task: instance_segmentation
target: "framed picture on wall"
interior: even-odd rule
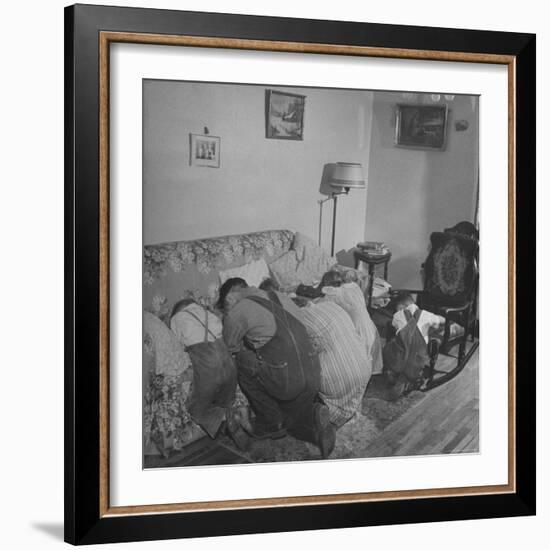
[[[83,544],[530,515],[535,514],[535,369],[531,368],[536,347],[530,305],[535,302],[534,256],[529,245],[534,237],[535,40],[533,35],[312,20],[288,20],[266,17],[77,5],[66,8],[66,137],[65,182],[67,227],[65,269],[65,539],[72,544]],[[364,162],[369,208],[359,191],[345,198],[356,179],[332,178],[328,200],[340,200],[340,235],[359,221],[365,234],[369,216],[378,218],[380,227],[397,226],[400,237],[391,244],[390,277],[412,259],[402,244],[422,235],[413,259],[420,267],[431,231],[455,240],[441,255],[440,279],[455,290],[458,242],[484,259],[478,309],[498,313],[479,318],[483,367],[490,384],[467,385],[469,364],[456,376],[472,399],[459,401],[464,423],[444,409],[450,381],[424,392],[413,387],[407,400],[425,405],[407,409],[436,415],[429,424],[421,414],[370,423],[367,416],[378,407],[360,390],[354,413],[336,428],[316,377],[306,389],[304,376],[291,374],[305,389],[308,415],[295,414],[294,423],[260,423],[258,412],[247,419],[236,386],[236,361],[265,362],[261,352],[276,336],[271,332],[257,345],[232,346],[221,337],[226,314],[269,275],[266,256],[273,271],[306,262],[306,248],[316,245],[280,220],[315,228],[317,219],[302,212],[314,212],[327,165]],[[392,111],[408,93],[432,93],[443,79],[455,96],[452,111],[469,122],[468,130],[445,135],[446,111],[426,105],[403,105],[396,130],[398,145],[431,149],[454,146],[449,155],[418,155],[395,147]],[[192,409],[187,398],[217,358],[192,351],[215,351],[231,375],[228,399],[237,404],[235,417],[211,394],[209,414]],[[197,106],[211,108],[233,173],[193,169],[220,166],[220,137],[195,134]],[[441,215],[443,202],[473,218],[479,192],[482,232],[458,236],[460,224]],[[277,391],[288,392],[288,363],[271,361],[261,373],[282,382]],[[229,216],[236,223],[278,224],[238,236],[218,223]],[[305,105],[304,89],[308,89],[308,126],[319,133],[300,144],[263,142],[263,131],[268,139],[303,140]],[[178,314],[198,321],[191,345],[178,331]],[[260,376],[239,381],[240,393],[253,400]],[[355,332],[353,316],[327,299],[329,309]],[[436,453],[410,453],[418,442],[435,441]],[[219,288],[230,279],[242,286],[230,297]],[[388,240],[376,234],[350,239],[346,248],[364,240]],[[467,321],[461,345],[478,338]],[[293,460],[280,459],[281,444],[296,451]],[[333,260],[320,252],[312,261],[334,268]],[[353,444],[370,444],[371,454],[353,454]],[[254,439],[250,450],[233,420]],[[261,311],[275,311],[272,302],[255,301]],[[369,314],[359,287],[360,317]],[[189,165],[181,148],[190,135]],[[362,282],[352,266],[341,266],[344,272]],[[204,238],[191,232],[220,227]],[[285,411],[286,393],[272,409]],[[354,343],[357,354],[368,355],[365,345]],[[216,193],[201,182],[216,180]],[[387,406],[402,411],[405,400]]]
[[[305,96],[302,95],[268,89],[266,92],[266,138],[274,139],[303,140],[304,124]]]
[[[444,149],[446,141],[447,111],[447,105],[422,105],[398,104],[396,107],[396,119],[395,138],[397,146],[426,149]]]
[[[220,150],[221,138],[216,136],[195,134],[190,134],[190,165],[208,167],[219,168],[220,164]]]

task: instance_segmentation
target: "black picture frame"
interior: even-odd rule
[[[530,34],[434,28],[366,23],[328,21],[84,5],[76,5],[65,8],[65,477],[65,541],[74,544],[85,544],[284,531],[518,516],[535,515],[535,368],[535,320],[531,311],[535,298],[535,178],[535,83],[536,37]],[[108,151],[108,137],[101,134],[101,100],[102,34],[105,30],[161,37],[181,36],[250,41],[252,49],[262,49],[262,43],[275,41],[310,51],[327,44],[339,48],[374,48],[373,56],[396,50],[418,60],[443,51],[445,58],[453,59],[453,54],[475,56],[500,56],[511,72],[510,116],[513,145],[510,173],[512,210],[516,213],[511,222],[513,290],[508,302],[517,324],[510,335],[515,342],[513,361],[521,361],[527,368],[514,369],[514,397],[511,417],[516,443],[510,458],[514,465],[505,491],[483,494],[458,494],[450,490],[437,495],[417,493],[410,497],[365,500],[352,494],[340,502],[289,503],[275,506],[243,506],[230,509],[211,509],[146,513],[118,513],[108,507],[108,496],[100,491],[105,482],[103,465],[109,449],[100,435],[109,387],[102,367],[108,360],[108,330],[102,321],[109,312],[101,291],[108,282],[108,273],[102,268],[108,258],[108,198],[100,187]]]
[[[438,150],[444,150],[446,143],[447,121],[448,108],[446,104],[440,105],[408,104],[397,104],[395,116],[395,141],[397,146],[417,149]]]
[[[282,91],[267,89],[265,93],[265,111],[266,139],[303,140],[304,132],[304,126],[305,104],[306,96]],[[285,112],[278,112],[277,105],[284,102]],[[278,123],[274,122],[278,119],[281,119]]]

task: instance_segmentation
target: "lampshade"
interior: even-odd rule
[[[330,181],[330,185],[335,188],[365,188],[366,186],[361,163],[338,162],[335,167],[332,177]]]

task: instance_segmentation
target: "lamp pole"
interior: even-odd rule
[[[345,187],[343,191],[337,192],[332,192],[332,197],[334,202],[333,205],[333,214],[332,233],[331,252],[331,256],[334,256],[335,246],[335,239],[336,223],[337,201],[337,196],[341,194],[349,194],[350,187]]]
[[[336,217],[337,209],[337,195],[342,194],[348,194],[351,188],[365,188],[365,181],[361,164],[357,163],[342,162],[338,162],[335,166],[332,174],[329,180],[330,186],[335,190],[331,192],[331,197],[334,201],[333,206],[332,234],[331,245],[331,256],[334,256],[335,248]],[[321,217],[320,217],[319,242],[321,239]],[[319,201],[322,215],[322,204],[324,201]]]
[[[338,194],[337,193],[333,193],[333,213],[332,234],[331,253],[331,257],[335,256],[334,255],[335,245],[335,238],[336,222],[337,202],[337,198]]]

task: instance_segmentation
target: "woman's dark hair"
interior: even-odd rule
[[[171,312],[170,319],[176,315],[178,313],[183,310],[188,306],[193,303],[196,303],[194,299],[190,298],[186,298],[178,301],[174,305]]]
[[[321,288],[325,286],[340,287],[343,282],[343,277],[339,272],[335,271],[327,271],[323,276],[320,285]]]
[[[258,288],[261,290],[268,291],[278,291],[279,289],[279,285],[271,278],[265,278],[261,283]]]
[[[224,282],[220,288],[219,292],[219,296],[217,306],[221,310],[223,310],[225,306],[225,301],[227,296],[233,289],[238,288],[248,288],[248,285],[245,280],[239,277],[235,277],[229,279]]]

